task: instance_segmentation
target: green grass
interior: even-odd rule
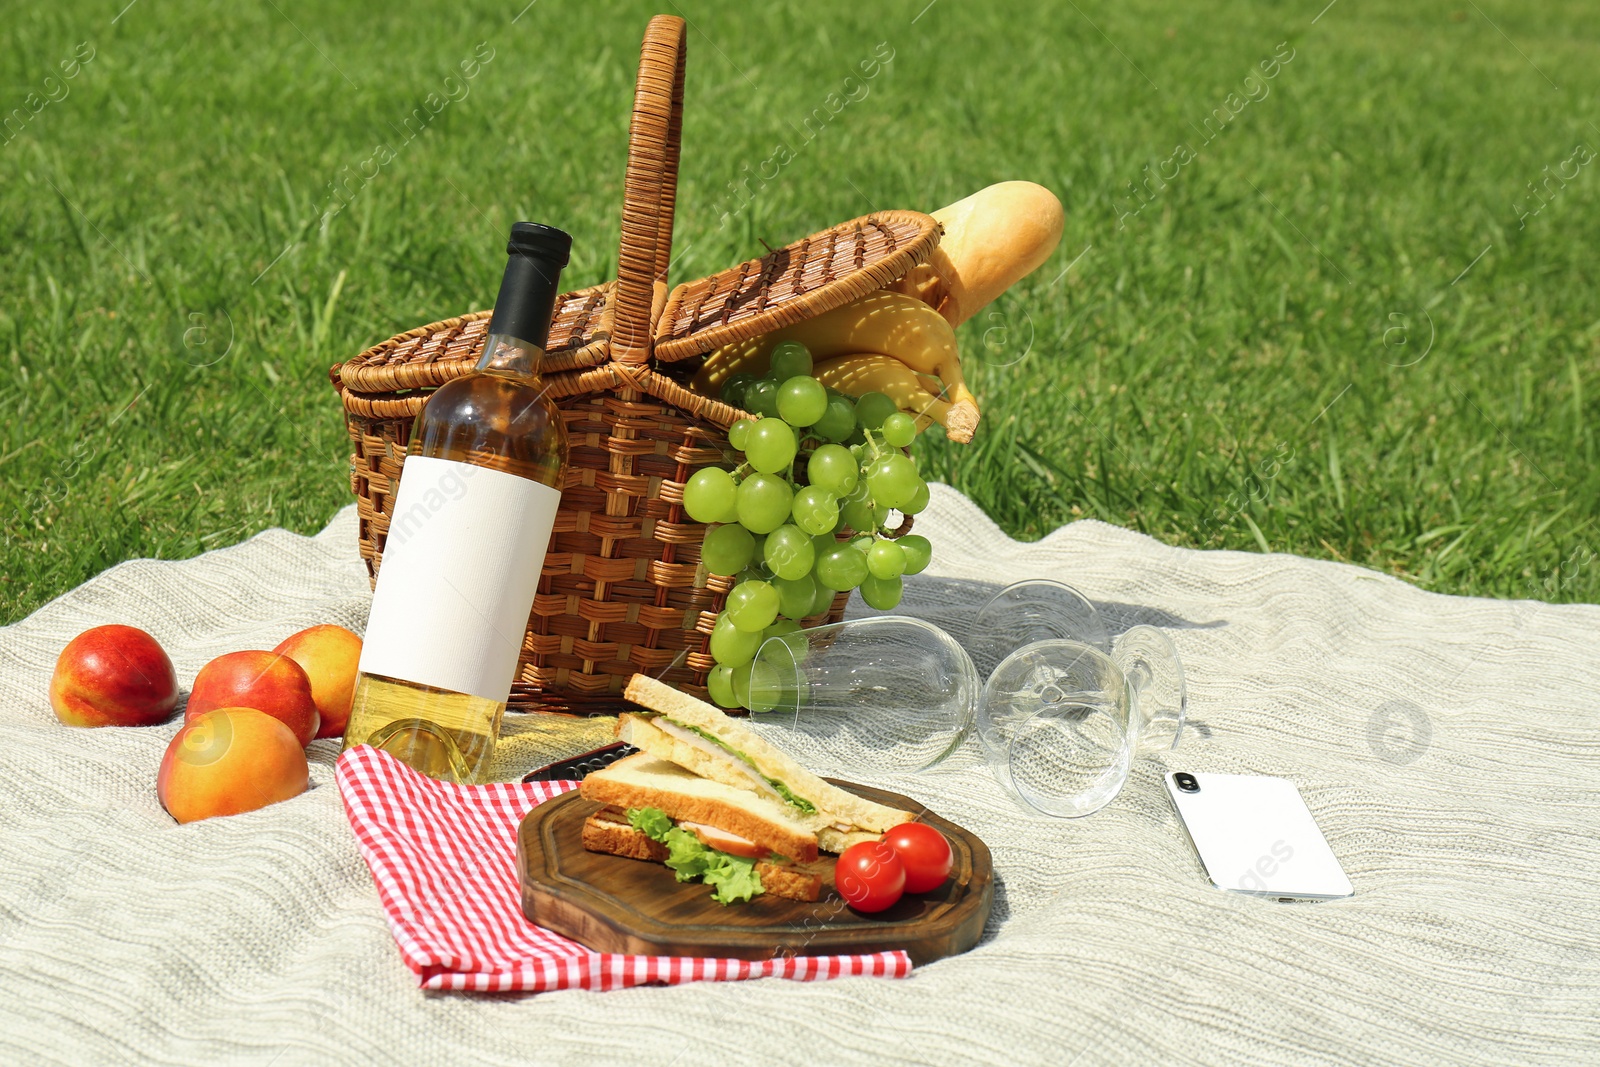
[[[1003,177],[1036,179],[1062,196],[1069,222],[1057,255],[961,335],[986,422],[968,448],[927,439],[918,449],[931,473],[970,494],[1014,536],[1033,539],[1076,517],[1103,518],[1181,545],[1292,552],[1361,563],[1443,591],[1568,601],[1600,599],[1600,568],[1590,566],[1600,488],[1594,466],[1600,312],[1594,300],[1600,165],[1584,165],[1522,224],[1514,203],[1583,144],[1600,151],[1600,56],[1581,2],[1382,5],[1366,0],[1303,4],[905,3],[827,3],[797,5],[684,4],[692,25],[675,280],[706,273],[874,207],[934,208]],[[657,4],[539,4],[413,3],[133,4],[68,2],[14,12],[0,29],[0,117],[21,106],[82,40],[95,55],[0,151],[0,515],[5,516],[0,621],[11,621],[124,557],[185,557],[276,525],[311,532],[348,499],[347,443],[327,367],[384,336],[491,301],[510,221],[535,217],[574,232],[573,287],[613,275],[628,108],[640,31]],[[408,144],[401,123],[483,41],[495,50],[469,87]],[[1196,127],[1283,41],[1295,57],[1206,145]],[[808,142],[800,125],[884,41],[894,62]],[[1129,183],[1183,144],[1198,153],[1141,211],[1120,221]],[[796,158],[724,225],[727,184],[771,155],[783,139]],[[358,169],[383,143],[395,152],[340,213],[317,225],[342,168]]]

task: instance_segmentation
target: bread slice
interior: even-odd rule
[[[821,824],[878,834],[915,817],[909,812],[896,810],[857,796],[824,781],[751,729],[710,705],[643,674],[635,674],[624,691],[625,697],[677,724],[702,730],[747,756],[762,776],[782,782],[796,795],[810,802],[825,818]],[[723,761],[666,735],[661,731],[643,731],[631,723],[627,729],[640,740],[624,739],[642,749],[726,785],[750,789],[749,780],[732,765],[737,758],[730,755]]]
[[[659,726],[665,716],[624,712],[618,716],[617,738],[658,758],[672,762],[696,775],[740,789],[751,790],[772,801],[783,805],[793,817],[815,830],[832,825],[835,819],[824,812],[806,813],[787,802],[763,780],[757,782],[746,769],[753,766],[701,739],[705,747],[689,744]]]
[[[626,809],[654,807],[675,821],[693,821],[727,831],[778,855],[807,862],[818,859],[818,836],[806,821],[796,818],[792,809],[746,790],[698,776],[673,763],[642,751],[585,776],[579,790],[585,798]]]
[[[656,717],[622,713],[619,717],[617,735],[621,740],[658,758],[670,761],[699,776],[737,788],[749,790],[751,786],[748,776],[733,766],[733,757],[713,755],[688,745],[655,726]],[[806,815],[785,804],[795,820],[810,827],[816,833],[820,848],[829,853],[840,854],[851,845],[880,838],[882,834],[855,829],[843,830],[838,827],[839,817],[824,811]]]
[[[582,825],[582,841],[586,850],[650,862],[664,863],[669,853],[669,848],[630,826],[622,809],[608,806],[592,814]],[[811,863],[781,863],[757,860],[755,867],[765,893],[792,900],[813,902],[819,899],[824,879],[826,861]]]

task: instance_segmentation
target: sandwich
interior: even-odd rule
[[[583,826],[583,844],[588,850],[665,863],[684,881],[702,878],[722,903],[746,900],[762,892],[799,900],[816,900],[831,864],[818,858],[821,852],[839,852],[859,841],[874,840],[890,828],[913,819],[913,814],[860,798],[821,779],[746,725],[716,708],[646,676],[636,674],[623,694],[644,710],[619,715],[618,737],[641,751],[583,778],[581,795],[604,805]]]
[[[604,804],[582,826],[582,843],[587,850],[666,864],[681,881],[703,880],[723,904],[746,901],[764,892],[794,900],[817,901],[828,865],[820,861],[817,838],[809,826],[754,792],[700,777],[671,762],[640,752],[584,777],[580,789],[584,797]]]

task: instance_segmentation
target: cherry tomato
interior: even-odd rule
[[[947,880],[953,861],[952,851],[947,841],[941,833],[929,825],[920,823],[904,823],[889,830],[883,840],[899,857],[905,869],[904,892],[921,893],[938,888]]]
[[[847,847],[835,865],[835,887],[855,910],[865,913],[875,913],[890,907],[902,897],[906,881],[905,868],[896,852],[881,841],[866,841]]]

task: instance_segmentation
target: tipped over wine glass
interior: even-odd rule
[[[858,772],[915,772],[934,767],[955,751],[974,728],[999,783],[1019,802],[1045,814],[1077,818],[1100,810],[1121,791],[1138,751],[1178,745],[1187,696],[1180,659],[1169,638],[1155,627],[1138,625],[1112,638],[1092,603],[1059,581],[1033,580],[1010,585],[991,598],[974,618],[971,655],[947,631],[917,618],[888,615],[836,623],[769,638],[760,646],[751,675],[751,722],[758,729],[772,732],[802,760]]]

